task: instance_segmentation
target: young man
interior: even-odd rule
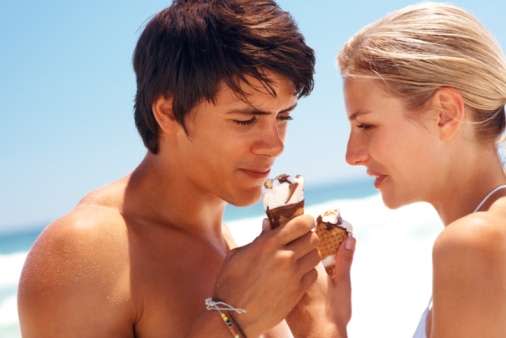
[[[148,152],[144,160],[129,176],[89,194],[67,215],[50,225],[38,240],[27,259],[19,286],[19,312],[23,338],[110,337],[225,337],[232,336],[218,312],[205,310],[204,299],[211,297],[247,311],[241,314],[229,313],[247,337],[256,337],[267,332],[290,313],[294,316],[305,311],[292,310],[317,278],[315,267],[320,260],[314,246],[317,240],[310,230],[314,220],[307,216],[295,218],[283,228],[263,233],[250,245],[232,250],[233,244],[222,222],[224,203],[245,206],[258,200],[262,186],[276,157],[282,152],[287,123],[299,97],[310,94],[313,83],[314,57],[290,16],[270,0],[186,1],[176,0],[170,7],[157,14],[147,25],[138,42],[134,57],[134,66],[137,77],[137,92],[135,104],[135,122]],[[315,325],[309,315],[305,315],[309,325],[298,331],[309,335]],[[335,332],[334,322],[325,321],[319,328],[328,327],[325,332]]]

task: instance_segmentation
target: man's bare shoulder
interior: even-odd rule
[[[79,202],[77,206],[66,215],[48,225],[36,242],[27,259],[26,268],[30,267],[32,261],[37,261],[37,266],[46,266],[49,271],[45,271],[50,277],[52,268],[57,268],[54,263],[68,265],[66,269],[58,269],[62,273],[75,270],[71,267],[80,268],[85,268],[85,264],[91,262],[96,259],[102,265],[106,266],[120,257],[126,250],[125,222],[120,212],[124,187],[123,181],[117,181],[96,190],[88,194]]]
[[[86,328],[79,326],[88,321],[98,325],[111,326],[102,328],[100,332],[127,332],[135,315],[129,288],[129,263],[128,241],[124,222],[117,209],[94,203],[81,203],[68,214],[49,225],[38,238],[27,257],[20,280],[18,293],[20,320],[24,331],[60,330],[63,337],[74,328],[86,329],[95,334],[92,327]],[[102,316],[104,312],[99,315],[103,322],[94,316],[96,309],[111,311],[110,315]],[[58,327],[50,327],[49,321],[59,321]],[[73,308],[74,313],[68,313]],[[76,321],[77,316],[82,317]]]
[[[127,244],[124,233],[124,225],[118,212],[111,209],[93,205],[79,205],[73,211],[49,225],[38,238],[27,257],[21,281],[22,285],[30,278],[35,278],[39,287],[62,285],[71,280],[75,282],[83,282],[95,278],[106,279],[106,275],[111,274],[113,270],[119,267],[124,260],[127,253]]]
[[[104,186],[98,188],[90,192],[83,197],[77,206],[102,207],[111,211],[117,210],[115,211],[121,210],[123,205],[126,188],[128,183],[129,177],[126,177],[110,183]]]

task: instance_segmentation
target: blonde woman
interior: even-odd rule
[[[344,82],[347,114],[351,125],[346,158],[351,165],[363,165],[375,179],[375,184],[387,206],[393,209],[415,201],[430,202],[446,225],[433,246],[433,297],[421,320],[414,337],[447,338],[506,338],[506,179],[497,150],[497,142],[505,128],[506,78],[506,63],[501,49],[492,37],[474,17],[460,8],[446,4],[424,3],[399,10],[361,30],[345,45],[338,58]]]

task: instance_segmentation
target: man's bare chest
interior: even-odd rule
[[[167,250],[165,255],[159,253],[159,259],[144,262],[143,266],[138,266],[135,272],[135,288],[141,309],[140,314],[135,326],[137,338],[174,337],[183,337],[190,328],[195,319],[205,310],[204,299],[212,295],[216,279],[224,259],[224,254],[216,251],[189,246],[187,251],[176,254]]]

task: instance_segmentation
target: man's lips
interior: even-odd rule
[[[247,175],[256,179],[263,179],[267,178],[271,170],[270,168],[264,169],[249,169],[241,168],[239,170]]]

